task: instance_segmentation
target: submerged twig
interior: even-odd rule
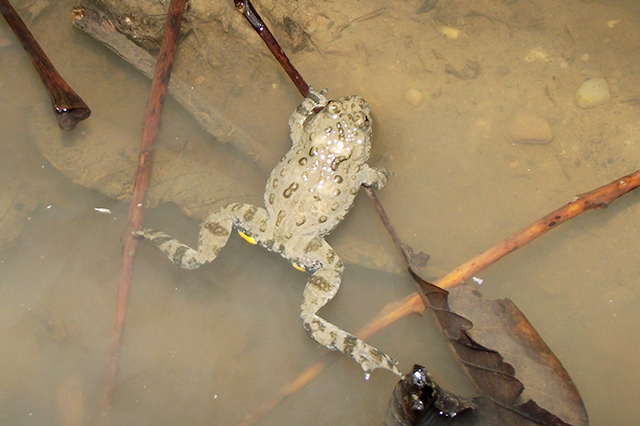
[[[165,33],[151,86],[151,91],[143,121],[143,131],[137,172],[123,241],[124,249],[120,279],[118,287],[115,318],[111,332],[103,387],[98,406],[97,416],[107,421],[112,397],[114,392],[120,353],[122,345],[126,314],[131,286],[131,279],[133,271],[133,257],[138,245],[138,239],[134,238],[133,233],[141,228],[144,210],[144,201],[148,188],[154,145],[160,126],[160,116],[170,76],[173,57],[176,47],[186,0],[172,0],[169,9]]]
[[[382,14],[382,12],[386,10],[386,6],[385,6],[350,20],[348,22],[337,29],[335,34],[335,38],[338,38],[343,30],[349,27],[354,23],[361,22],[378,17]]]
[[[177,77],[173,77],[169,83],[168,89],[171,95],[193,116],[202,128],[222,143],[229,143],[237,147],[239,151],[248,156],[263,172],[268,172],[278,160],[277,155],[267,149],[261,144],[229,120],[217,109],[195,91],[186,83]],[[155,66],[155,60],[151,54],[130,40],[124,35],[118,32],[110,18],[100,11],[85,7],[75,7],[72,13],[73,19],[73,25],[100,42],[149,78],[153,77]]]
[[[80,97],[66,82],[59,73],[8,0],[0,0],[0,11],[29,56],[50,97],[56,118],[61,129],[66,131],[73,130],[78,123],[90,116],[91,111],[87,105]]]
[[[434,283],[443,289],[455,287],[518,248],[572,218],[588,210],[603,208],[619,197],[640,186],[640,169],[638,171],[615,180],[601,187],[580,195],[575,200],[552,212],[526,227],[467,262],[452,271],[439,279]]]
[[[270,31],[249,0],[234,0],[235,7],[247,20],[262,39],[301,93],[304,98],[309,94],[309,86],[291,63]]]
[[[463,264],[437,280],[433,284],[444,289],[456,287],[482,270],[529,242],[570,219],[588,210],[603,208],[619,197],[640,186],[640,169],[638,171],[615,180],[601,187],[580,195],[573,201],[541,218]],[[417,292],[403,299],[408,306],[415,306],[420,303],[421,297]],[[387,306],[370,323],[376,322],[377,318],[387,314]],[[416,275],[420,274],[409,263],[409,267]],[[406,308],[400,306],[395,308],[404,312]],[[394,240],[396,246],[403,243]],[[421,311],[425,309],[423,304]],[[404,258],[408,255],[403,253]]]

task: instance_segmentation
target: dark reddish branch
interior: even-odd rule
[[[28,53],[35,68],[44,84],[52,103],[59,126],[66,131],[74,129],[77,123],[89,117],[91,112],[86,104],[66,82],[60,75],[8,0],[0,0],[0,11],[27,53]]]
[[[138,239],[134,238],[133,233],[141,228],[144,210],[144,202],[148,188],[155,140],[159,131],[162,107],[170,76],[173,59],[182,20],[182,15],[185,5],[185,0],[171,0],[164,37],[157,62],[149,99],[143,121],[143,131],[137,171],[129,212],[125,234],[123,238],[124,249],[121,273],[118,289],[116,311],[109,344],[106,370],[101,399],[98,403],[98,416],[103,417],[109,412],[111,400],[115,387],[119,358],[122,346],[126,314],[131,286],[131,279],[133,271],[133,257],[138,245]]]
[[[301,93],[304,98],[309,94],[309,87],[300,74],[291,63],[288,58],[279,45],[268,28],[251,3],[247,0],[234,0],[235,7],[247,20],[262,39]]]

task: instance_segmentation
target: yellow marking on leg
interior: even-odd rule
[[[303,272],[306,272],[306,269],[300,265],[296,263],[292,263],[292,266],[296,269]]]
[[[245,240],[251,244],[255,245],[257,244],[256,240],[252,237],[251,237],[240,231],[238,231],[239,235]]]

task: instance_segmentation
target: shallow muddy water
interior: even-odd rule
[[[633,1],[524,0],[459,2],[440,0],[440,8],[416,15],[422,1],[296,2],[298,9],[286,10],[281,3],[255,3],[258,10],[289,15],[304,27],[311,37],[290,59],[314,88],[329,87],[331,98],[358,93],[370,103],[375,123],[371,166],[383,166],[392,173],[389,184],[378,194],[400,236],[410,245],[432,255],[423,275],[434,280],[512,233],[584,193],[640,168],[640,7]],[[92,167],[103,167],[104,178],[127,167],[96,165],[81,151],[62,160],[43,148],[42,141],[62,139],[53,117],[38,113],[49,100],[28,59],[4,21],[0,25],[0,179],[3,225],[0,242],[0,423],[11,425],[80,425],[90,423],[104,365],[114,308],[128,202],[106,197],[123,188],[94,190],[83,186]],[[298,315],[306,275],[291,268],[287,262],[234,236],[213,263],[194,271],[180,270],[148,243],[141,244],[137,256],[118,381],[111,414],[111,425],[234,425],[329,351],[308,338]],[[632,192],[602,210],[590,211],[548,233],[478,274],[484,297],[513,299],[565,366],[582,395],[593,426],[634,424],[638,418],[640,326],[640,193]],[[282,71],[228,2],[200,3],[193,30],[182,39],[173,74],[194,87],[232,121],[279,156],[289,148],[288,118],[301,99]],[[63,76],[91,107],[94,115],[76,127],[78,146],[110,146],[116,137],[135,150],[150,84],[130,66],[71,25],[71,1],[14,3]],[[386,305],[415,291],[411,279],[389,264],[394,250],[366,196],[360,194],[353,212],[328,239],[347,263],[341,291],[320,314],[347,330],[356,331]],[[344,358],[268,414],[258,425],[379,425],[397,378],[387,371],[375,370],[368,382],[358,364]],[[215,143],[174,100],[166,101],[159,146],[180,160],[232,169],[223,197],[202,196],[202,203],[212,210],[232,200],[260,204],[267,174],[235,149]],[[401,320],[367,340],[399,361],[404,372],[415,363],[425,365],[445,388],[471,396],[472,392],[429,315]],[[202,214],[168,202],[146,211],[145,223],[194,244]],[[554,139],[546,144],[515,144],[506,134],[511,117],[518,111],[533,112],[550,126]],[[606,78],[612,100],[589,110],[577,107],[573,96],[585,79]],[[469,75],[466,79],[447,72],[448,67]],[[175,193],[162,188],[159,201]],[[296,43],[283,41],[288,52]]]

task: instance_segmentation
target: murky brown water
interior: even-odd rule
[[[387,6],[377,17],[352,23],[335,38],[316,32],[318,50],[296,52],[291,58],[312,85],[330,88],[334,98],[356,92],[369,101],[375,116],[374,164],[394,172],[390,183],[379,195],[400,235],[415,248],[432,254],[426,274],[434,279],[532,221],[583,193],[640,167],[639,87],[640,11],[636,1],[470,1],[472,16],[413,14],[421,2],[325,4],[322,14],[342,23]],[[0,179],[6,197],[21,195],[20,209],[35,206],[18,237],[0,248],[0,423],[14,425],[80,425],[89,419],[105,359],[120,264],[120,242],[128,206],[69,181],[38,152],[31,137],[34,106],[48,101],[28,59],[4,22],[0,26]],[[121,366],[112,412],[112,425],[234,424],[328,351],[306,337],[298,313],[305,277],[276,256],[233,238],[214,263],[197,271],[181,271],[147,243],[138,253]],[[486,297],[510,297],[524,312],[568,370],[582,394],[593,425],[634,424],[639,417],[639,351],[640,195],[635,191],[612,204],[608,209],[590,212],[558,228],[479,274]],[[176,74],[192,83],[254,137],[285,153],[288,143],[287,119],[300,99],[274,61],[255,47],[233,48],[226,38],[198,69],[193,63],[209,44],[205,31],[218,23],[213,20],[188,37],[176,63]],[[92,119],[106,120],[137,139],[150,83],[114,55],[70,26],[71,1],[57,2],[27,22],[65,78],[93,109]],[[356,363],[343,359],[267,416],[260,425],[379,425],[396,378],[378,370],[367,383]],[[446,388],[471,393],[429,317],[406,318],[369,340],[409,369],[414,362],[426,365]],[[355,331],[387,304],[414,291],[411,279],[348,264],[339,296],[321,313],[347,330]],[[210,140],[178,105],[168,101],[159,145],[202,150]],[[514,145],[504,136],[503,125],[519,109],[533,110],[549,121],[556,137],[547,145]],[[366,197],[362,197],[345,223],[328,240],[337,243],[345,236],[359,236],[364,243],[390,244]],[[171,204],[147,211],[146,223],[194,242],[199,225]],[[611,102],[584,111],[573,103],[573,95],[584,79],[606,77],[613,93]],[[265,175],[242,171],[242,201],[260,202]],[[446,63],[462,69],[469,60],[482,65],[478,79],[462,80],[444,72]],[[443,38],[436,28],[446,24],[464,31],[456,40]],[[420,105],[412,106],[403,95],[410,88],[426,96]],[[537,48],[548,56],[529,62],[523,58]],[[221,151],[230,162],[240,162],[229,149]],[[111,209],[111,215],[97,212],[96,207]]]

